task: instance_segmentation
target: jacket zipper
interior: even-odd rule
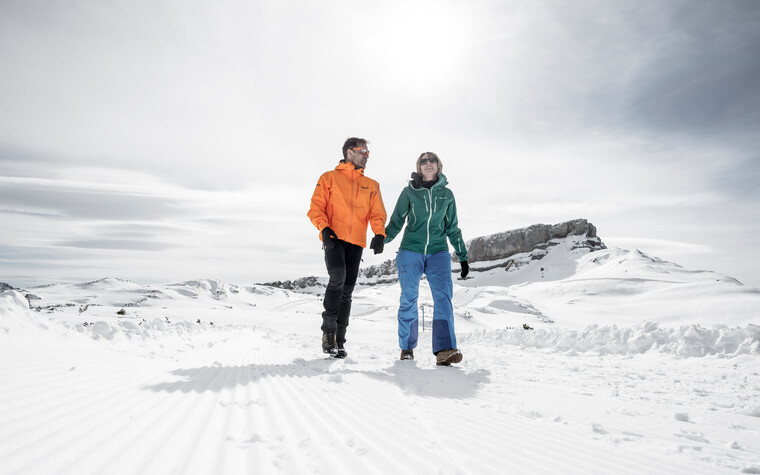
[[[432,201],[432,191],[429,189],[427,189],[430,201],[429,206],[426,202],[426,206],[428,209],[429,214],[426,227],[426,242],[424,252],[427,256],[427,249],[429,244],[430,236],[430,224],[433,212]]]
[[[356,193],[354,193],[354,188],[356,184],[353,173],[351,177],[352,189],[352,194],[354,194],[357,196],[351,200],[351,210],[349,224],[349,234],[348,239],[351,239],[353,235],[352,229],[353,225],[354,210],[356,199],[358,196],[358,186],[356,186]]]

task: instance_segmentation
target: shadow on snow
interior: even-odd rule
[[[303,378],[323,377],[325,384],[336,384],[336,377],[350,375],[362,375],[379,382],[393,384],[407,393],[430,397],[445,398],[467,398],[475,396],[481,386],[490,382],[490,371],[480,370],[469,372],[457,367],[435,367],[423,369],[418,368],[415,361],[395,361],[393,365],[383,370],[358,370],[346,368],[331,371],[330,367],[339,360],[331,359],[318,359],[309,361],[298,358],[292,364],[256,364],[233,366],[216,365],[185,369],[178,369],[172,372],[178,379],[144,387],[155,392],[182,392],[187,393],[220,392],[225,389],[248,385],[263,379],[278,377]]]

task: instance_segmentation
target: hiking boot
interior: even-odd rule
[[[413,350],[409,349],[411,350],[403,350],[401,351],[400,360],[414,360]]]
[[[333,355],[334,358],[338,358],[343,359],[347,357],[347,352],[344,347],[344,344],[338,342],[336,351]]]
[[[436,357],[436,364],[442,366],[449,366],[453,363],[458,363],[462,361],[463,356],[459,349],[448,349],[446,350],[442,350],[435,353]]]
[[[322,340],[322,349],[323,353],[325,353],[333,355],[337,353],[336,338],[334,333],[323,333]]]

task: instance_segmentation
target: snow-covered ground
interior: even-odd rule
[[[429,330],[432,302],[426,282],[422,282],[421,303],[427,317],[413,361],[399,361],[395,316],[399,291],[397,284],[366,286],[356,290],[345,360],[326,359],[320,350],[321,298],[258,285],[239,286],[208,280],[147,287],[116,279],[5,291],[0,297],[0,474],[289,473],[760,473],[760,292],[713,272],[687,270],[637,251],[611,249],[589,253],[560,243],[542,259],[507,272],[503,267],[474,272],[471,279],[455,281],[455,318],[463,363],[450,367],[435,367]]]

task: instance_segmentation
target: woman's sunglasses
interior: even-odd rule
[[[438,163],[438,159],[434,157],[430,157],[432,158],[424,158],[420,159],[420,164],[423,165],[427,164],[428,163],[436,164]]]

